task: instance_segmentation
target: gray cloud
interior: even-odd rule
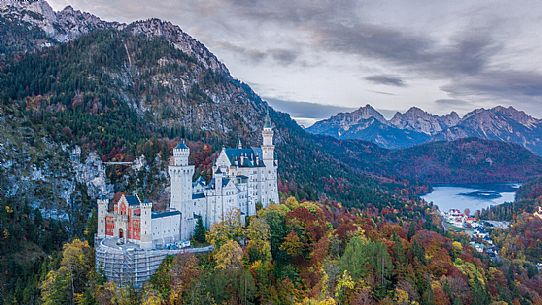
[[[289,65],[295,62],[299,55],[299,51],[295,50],[283,49],[272,49],[268,51],[268,52],[275,61],[283,65]]]
[[[219,2],[218,7],[227,10],[238,17],[256,20],[260,23],[272,23],[282,28],[289,27],[305,32],[312,41],[307,42],[313,46],[322,47],[329,51],[363,56],[390,63],[402,67],[439,76],[469,75],[483,70],[492,56],[502,50],[502,45],[492,37],[496,27],[491,26],[496,20],[480,26],[469,24],[468,29],[451,36],[448,43],[441,43],[425,34],[418,34],[388,25],[366,22],[359,16],[364,8],[362,2],[354,0],[342,0],[338,1],[328,0],[319,1],[305,0],[298,1],[280,0],[275,1],[257,0],[225,0]]]
[[[471,103],[463,100],[457,99],[438,99],[440,100],[436,100],[435,103],[440,106],[449,107],[456,107],[454,108],[461,107],[459,108],[467,107],[471,107],[472,105]]]
[[[238,17],[248,18],[264,22],[273,22],[293,24],[302,24],[331,18],[354,12],[360,5],[359,1],[353,0],[322,0],[318,1],[310,0],[299,0],[295,1],[287,0],[276,0],[272,1],[264,0],[220,0],[214,1],[210,1],[199,1],[195,4],[207,12],[219,10],[226,11]]]
[[[341,24],[333,24],[318,28],[315,34],[317,43],[328,50],[362,56],[368,56],[378,60],[394,64],[399,68],[413,69],[428,76],[450,77],[460,75],[468,75],[482,71],[487,65],[491,57],[501,49],[500,44],[491,38],[491,33],[486,30],[475,34],[469,33],[455,37],[451,43],[443,45],[424,36],[418,36],[391,28],[366,24],[358,24],[351,26],[345,26]]]
[[[370,58],[376,61],[408,73],[418,78],[431,78],[435,77],[448,80],[448,84],[440,86],[441,90],[454,98],[438,100],[434,103],[440,107],[458,108],[463,109],[476,107],[477,103],[470,100],[487,99],[532,105],[541,103],[542,91],[542,75],[536,72],[516,71],[495,67],[491,65],[493,59],[504,51],[505,42],[500,34],[503,16],[493,16],[485,20],[478,18],[476,23],[468,22],[465,27],[458,27],[445,39],[429,35],[430,31],[420,33],[382,23],[376,24],[359,17],[359,13],[364,7],[357,1],[297,1],[293,2],[284,0],[271,4],[265,0],[251,1],[252,5],[243,5],[243,0],[230,0],[228,5],[243,6],[238,12],[245,18],[254,18],[269,23],[290,25],[304,32],[310,40],[309,45],[329,52],[352,55],[362,59]],[[365,79],[375,84],[406,87],[404,80],[391,74],[372,75]],[[475,8],[468,8],[467,14],[481,15]],[[393,95],[393,93],[371,90],[367,91],[385,95]],[[282,64],[290,64],[294,61],[288,58]]]
[[[264,52],[259,50],[248,48],[243,47],[229,42],[223,41],[216,43],[221,47],[225,49],[229,50],[235,53],[244,59],[249,61],[252,62],[260,62],[264,60],[267,56],[268,55]]]
[[[534,72],[530,72],[510,70],[503,70],[499,71],[488,71],[472,76],[454,80],[448,84],[440,88],[452,96],[463,97],[467,97],[472,100],[489,101],[500,103],[511,103],[517,106],[519,105],[534,114],[539,114],[542,106],[542,74]]]
[[[375,75],[373,76],[365,77],[365,79],[371,81],[372,83],[386,85],[402,87],[403,87],[407,86],[403,79],[400,78],[400,77],[388,75]]]
[[[274,98],[265,98],[274,109],[279,111],[287,113],[294,117],[312,118],[319,119],[326,118],[341,112],[351,112],[355,110],[355,108],[343,107],[331,105],[324,105],[316,103],[285,100]]]
[[[486,71],[477,75],[463,78],[455,80],[449,84],[442,87],[441,89],[452,94],[461,96],[464,95],[482,95],[489,94],[507,99],[542,97],[542,74],[534,72],[507,70],[502,70],[498,71]]]
[[[373,90],[368,90],[371,92],[383,95],[395,96],[396,94],[388,92]]]
[[[301,96],[308,96],[315,101],[340,105],[351,105],[352,101],[369,100],[384,107],[406,109],[415,104],[431,111],[441,107],[469,109],[482,105],[487,107],[500,103],[525,105],[525,108],[542,116],[542,63],[539,50],[542,32],[533,30],[542,27],[542,2],[527,0],[521,6],[504,0],[489,3],[479,0],[436,1],[420,0],[414,5],[407,1],[349,0],[185,0],[164,0],[151,4],[144,0],[89,1],[79,0],[50,0],[57,10],[68,4],[80,9],[89,11],[107,19],[126,21],[154,17],[170,20],[207,45],[219,58],[223,59],[235,76],[245,81],[261,84],[258,93],[296,101]],[[375,85],[402,87],[400,94],[379,91]],[[368,75],[360,87],[359,75]]]
[[[293,64],[300,55],[301,52],[299,50],[287,49],[275,48],[267,50],[260,50],[251,48],[247,48],[228,42],[222,41],[218,43],[220,46],[233,52],[237,55],[243,60],[253,63],[260,63],[267,59],[271,59],[275,63],[285,66]]]

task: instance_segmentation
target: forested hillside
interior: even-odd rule
[[[167,162],[168,147],[163,147],[168,141],[182,137],[204,141],[218,147],[223,144],[232,144],[239,136],[246,145],[257,145],[260,141],[261,119],[269,110],[277,132],[276,142],[280,161],[279,170],[286,189],[302,197],[318,198],[327,178],[337,179],[348,177],[347,187],[360,196],[352,196],[346,201],[357,205],[378,201],[376,189],[380,188],[375,180],[350,168],[330,155],[321,153],[313,148],[310,138],[287,115],[276,113],[247,86],[232,78],[222,70],[205,69],[197,60],[176,49],[163,38],[149,38],[131,33],[129,29],[121,32],[113,30],[97,32],[74,41],[28,56],[6,70],[0,80],[4,119],[12,125],[24,122],[27,132],[44,135],[53,142],[81,146],[84,153],[97,152],[105,161],[114,156],[117,161],[132,160],[142,154],[145,142],[159,143],[145,153],[151,163],[156,153],[161,153],[162,161],[155,165],[162,170]],[[152,187],[139,190],[150,197],[157,188]],[[340,200],[341,193],[331,194]]]
[[[504,257],[511,260],[533,262],[538,263],[542,262],[542,218],[534,215],[535,211],[542,206],[542,178],[536,178],[522,185],[516,193],[516,198],[514,202],[506,203],[483,210],[480,216],[483,219],[506,221],[511,221],[510,229],[501,232],[499,231],[495,233],[494,240],[501,249],[500,254]]]
[[[405,178],[418,182],[435,184],[442,183],[483,183],[506,182],[524,182],[534,177],[542,175],[542,158],[515,144],[470,138],[457,140],[449,142],[433,142],[402,150],[389,150],[383,149],[374,144],[362,141],[351,140],[331,141],[327,138],[316,138],[320,145],[321,149],[360,169],[377,174],[385,174],[390,177]]]
[[[535,178],[521,185],[516,194],[515,202],[509,202],[499,205],[491,207],[482,211],[481,216],[485,219],[495,220],[510,221],[517,215],[525,213],[530,214],[534,213],[539,206],[542,206],[542,178]]]
[[[208,169],[215,153],[224,145],[235,145],[239,136],[245,145],[259,145],[264,115],[269,112],[275,128],[281,192],[303,198],[332,197],[349,206],[370,206],[403,208],[403,198],[393,195],[394,188],[410,186],[359,171],[329,154],[318,150],[311,138],[287,115],[275,112],[246,85],[231,77],[223,66],[200,44],[189,40],[194,56],[190,56],[163,37],[152,33],[169,33],[181,30],[169,24],[150,19],[120,31],[113,29],[97,31],[77,39],[12,60],[0,73],[0,149],[1,241],[2,292],[11,295],[12,291],[34,297],[39,268],[47,268],[47,257],[56,253],[67,239],[93,233],[95,200],[97,194],[117,191],[136,192],[159,203],[167,196],[167,166],[172,147],[182,138],[188,138],[194,152],[191,158],[198,168],[198,174],[208,177]],[[108,167],[105,178],[101,176],[102,161],[135,161],[142,166]],[[27,286],[30,292],[22,292]]]

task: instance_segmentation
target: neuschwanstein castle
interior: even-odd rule
[[[169,168],[171,191],[169,208],[165,211],[152,212],[152,202],[142,200],[136,195],[123,195],[113,201],[113,208],[109,211],[109,199],[98,199],[98,239],[117,238],[138,245],[142,249],[152,249],[176,242],[188,240],[192,237],[198,217],[202,217],[205,227],[209,228],[214,224],[222,221],[229,215],[240,215],[240,220],[244,223],[245,218],[256,214],[256,204],[260,203],[265,207],[272,203],[279,203],[277,183],[277,161],[274,156],[273,133],[269,116],[267,116],[262,133],[263,143],[261,147],[242,148],[240,141],[237,148],[223,148],[213,166],[213,177],[208,184],[201,178],[193,182],[195,166],[189,164],[190,150],[183,140],[174,149]]]

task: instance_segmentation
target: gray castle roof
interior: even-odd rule
[[[265,128],[272,128],[271,120],[269,114],[269,113],[268,111],[265,118],[264,127]]]
[[[185,143],[184,139],[180,141],[175,148],[176,149],[189,149],[187,145]]]
[[[237,178],[240,181],[238,182],[244,183],[248,182],[249,177],[242,175],[238,175]]]
[[[196,199],[205,198],[205,194],[203,193],[195,193],[197,194],[192,194],[192,199]]]
[[[198,185],[205,186],[206,184],[205,180],[204,178],[200,176],[197,180],[192,183],[192,186],[195,187]]]
[[[136,195],[126,195],[125,197],[127,201],[129,206],[140,205],[141,203],[139,199]]]
[[[263,153],[261,147],[252,147],[250,148],[225,148],[225,152],[229,160],[232,165],[237,165],[241,167],[265,167],[263,160]],[[238,165],[237,161],[241,162],[241,156],[243,156],[243,162]],[[258,163],[256,160],[256,155],[258,158]]]
[[[215,187],[215,178],[212,178],[208,186],[209,189],[214,189]],[[228,178],[222,178],[222,187],[224,187],[229,183],[230,179]]]
[[[182,212],[175,210],[169,210],[171,211],[156,212],[152,212],[151,217],[151,219],[154,219],[168,217],[178,215],[182,214],[180,213]]]

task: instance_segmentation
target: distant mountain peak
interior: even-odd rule
[[[459,115],[454,111],[453,111],[449,114],[445,116],[458,117],[459,119]]]
[[[40,1],[41,2],[46,2],[42,0],[0,0],[0,8],[4,8],[9,6],[16,7],[24,7],[36,2]]]
[[[132,32],[150,37],[163,37],[174,45],[174,47],[203,63],[206,68],[219,73],[228,74],[230,73],[224,64],[218,60],[218,58],[207,49],[205,45],[184,32],[180,27],[170,22],[155,18],[149,18],[151,19],[137,21],[127,26],[127,29]]]
[[[531,126],[535,124],[540,122],[541,120],[527,114],[523,111],[516,110],[514,107],[510,106],[506,108],[501,106],[498,106],[494,108],[493,107],[492,111],[499,113],[512,118],[517,121],[527,126]]]
[[[419,108],[415,106],[414,106],[410,108],[409,108],[405,114],[405,115],[408,114],[428,114],[428,113],[420,108]]]
[[[95,16],[89,13],[79,11],[74,9],[70,5],[60,12],[55,12],[48,2],[43,0],[0,0],[0,16],[4,17],[12,22],[17,23],[25,22],[25,28],[29,24],[45,33],[47,37],[57,42],[63,42],[75,39],[96,29],[100,29],[108,27],[114,28],[118,27],[118,23],[111,22],[106,22]]]
[[[414,131],[421,132],[428,135],[433,135],[440,132],[447,127],[448,127],[447,122],[451,120],[445,120],[439,116],[431,114],[417,107],[412,107],[403,114],[397,113],[389,122],[400,129],[406,129]]]
[[[389,120],[385,120],[372,106],[368,105],[350,113],[342,113],[329,119],[318,122],[306,130],[313,133],[321,133],[341,138],[361,138],[372,142],[386,148],[408,147],[435,140],[453,140],[470,137],[516,143],[542,155],[542,120],[533,117],[511,106],[507,107],[499,106],[489,109],[479,108],[461,117],[455,111],[445,115],[435,115],[427,112],[417,107],[412,107],[403,113],[398,112]],[[384,143],[378,139],[387,138],[401,139],[400,144],[398,139],[395,144],[392,139]],[[370,118],[374,118],[381,123],[378,129]],[[391,129],[383,126],[391,126],[396,129]],[[371,138],[366,137],[369,133]]]
[[[361,119],[367,119],[374,118],[379,121],[382,122],[386,122],[386,119],[376,110],[369,104],[365,106],[361,107],[350,114],[352,114],[360,117],[355,118],[358,120]]]

